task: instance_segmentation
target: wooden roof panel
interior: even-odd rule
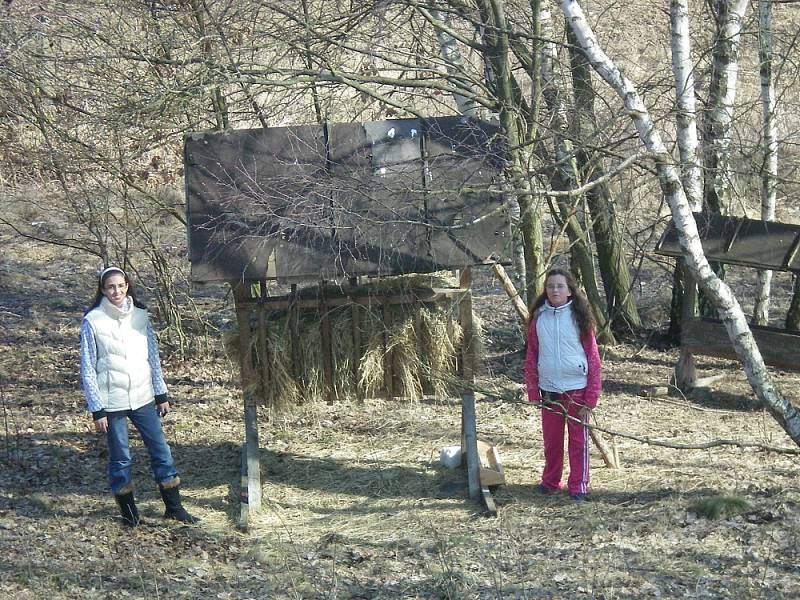
[[[187,135],[185,149],[187,212],[192,277],[195,281],[260,279],[264,276],[291,279],[333,278],[353,275],[421,272],[473,265],[472,257],[505,256],[505,240],[496,235],[506,221],[498,198],[487,192],[499,176],[503,161],[496,155],[485,157],[489,147],[497,153],[496,128],[464,118],[390,120],[380,123],[317,125]],[[433,233],[431,219],[439,229]],[[466,227],[475,221],[481,227]],[[424,154],[433,147],[431,157]]]
[[[800,272],[800,226],[786,223],[716,215],[708,217],[700,213],[694,213],[705,256],[711,261],[763,269]],[[678,239],[678,234],[672,222],[656,245],[656,253],[669,256],[681,256],[682,252]]]

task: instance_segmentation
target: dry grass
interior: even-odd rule
[[[343,400],[386,395],[386,367],[391,366],[393,396],[414,401],[421,399],[427,390],[439,399],[453,393],[461,341],[461,329],[457,319],[457,301],[450,305],[397,305],[390,307],[388,327],[383,319],[382,310],[353,303],[326,310],[331,330],[331,348],[333,397]],[[262,404],[281,411],[298,404],[324,402],[330,399],[323,366],[322,314],[317,311],[301,311],[297,324],[298,352],[292,352],[292,336],[288,311],[261,311],[256,308],[250,331],[253,371],[258,382],[250,385]],[[432,289],[454,283],[440,276],[415,275],[383,279],[361,289],[361,293],[373,296],[404,294],[431,295]],[[237,327],[225,333],[225,346],[232,360],[239,360]],[[352,363],[355,359],[352,310],[359,311],[359,332],[362,342],[357,366]],[[317,297],[320,292],[317,285],[299,290],[300,297]],[[480,320],[476,317],[476,354],[480,355]]]
[[[794,598],[800,594],[797,575],[800,498],[797,457],[732,448],[680,451],[616,439],[625,469],[609,470],[593,452],[592,501],[575,505],[564,495],[541,497],[533,492],[541,465],[539,418],[532,406],[478,396],[478,433],[499,445],[508,484],[497,491],[498,517],[487,518],[467,499],[462,472],[442,469],[436,461],[440,448],[459,443],[461,407],[456,399],[426,397],[413,403],[365,398],[364,402],[308,403],[283,414],[267,407],[259,409],[264,506],[247,534],[237,531],[240,485],[241,399],[236,368],[226,358],[180,363],[165,356],[165,372],[176,406],[164,425],[184,480],[186,504],[204,520],[197,528],[162,522],[162,508],[140,443],[134,434],[136,492],[146,524],[133,532],[120,526],[104,482],[104,442],[90,430],[76,376],[77,330],[84,293],[84,274],[68,268],[79,260],[62,251],[39,251],[32,261],[18,243],[3,237],[0,242],[14,249],[14,261],[0,260],[0,292],[5,313],[0,314],[0,462],[0,596],[11,598],[394,598]],[[754,407],[743,374],[731,363],[699,359],[700,373],[721,372],[727,377],[706,397],[660,401],[645,394],[668,381],[676,353],[633,344],[604,350],[605,387],[598,414],[601,425],[636,435],[691,443],[726,438],[790,445],[770,415]],[[512,319],[503,296],[477,282],[475,308],[484,318],[488,369],[480,385],[501,392],[518,386],[522,361]],[[698,505],[722,496],[740,498],[750,505],[737,515],[720,511],[719,519],[702,518]],[[779,387],[792,395],[800,382],[797,375],[775,372]],[[41,292],[31,305],[29,291],[35,283]],[[44,267],[61,277],[40,277]]]

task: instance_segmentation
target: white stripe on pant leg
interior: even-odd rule
[[[583,431],[583,468],[581,484],[581,489],[582,493],[588,493],[589,465],[589,436],[588,427],[584,426],[588,423],[588,415],[584,415],[582,421],[584,422]]]

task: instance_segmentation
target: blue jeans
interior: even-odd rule
[[[108,426],[107,438],[109,455],[109,481],[112,492],[116,493],[131,483],[132,459],[129,447],[128,426],[127,420],[129,417],[139,432],[149,453],[152,472],[157,483],[162,484],[176,477],[177,473],[169,446],[162,431],[159,417],[155,409],[155,403],[152,402],[135,410],[107,412]]]

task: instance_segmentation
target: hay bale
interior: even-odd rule
[[[261,383],[262,404],[281,409],[299,404],[328,400],[329,384],[335,397],[342,399],[379,396],[386,391],[386,367],[390,366],[392,373],[392,395],[418,401],[427,392],[440,399],[452,395],[458,386],[458,369],[463,332],[457,318],[459,305],[406,304],[387,307],[389,327],[384,323],[384,307],[380,301],[383,296],[401,294],[430,298],[432,288],[451,287],[458,284],[452,276],[439,274],[421,275],[417,274],[383,279],[357,288],[346,288],[348,296],[376,297],[375,305],[347,304],[332,307],[327,314],[331,329],[331,361],[334,381],[325,382],[320,312],[301,309],[297,325],[298,348],[292,349],[292,334],[287,311],[267,311],[265,307],[255,308],[266,311],[252,320],[253,368]],[[329,285],[304,288],[299,293],[302,298],[342,297],[343,289]],[[358,311],[360,346],[357,360],[353,329],[353,311]],[[226,345],[231,355],[238,355],[238,345],[229,341]],[[263,323],[263,340],[259,338],[259,323]],[[235,329],[226,337],[237,339]],[[480,344],[480,336],[476,335],[475,343]]]

